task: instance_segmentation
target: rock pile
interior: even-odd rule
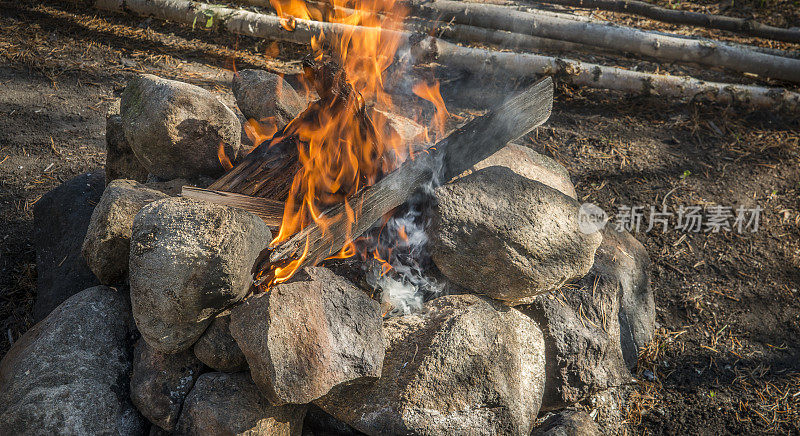
[[[646,251],[631,235],[607,229],[587,235],[579,230],[577,195],[565,169],[552,160],[514,143],[435,191],[429,232],[431,256],[440,273],[464,292],[430,299],[415,313],[385,318],[376,295],[325,267],[313,267],[259,295],[252,286],[252,267],[271,239],[272,232],[260,218],[243,210],[177,197],[181,186],[221,174],[220,149],[232,162],[243,154],[240,119],[213,94],[193,85],[143,75],[131,81],[122,96],[121,113],[108,119],[108,159],[106,170],[68,181],[36,204],[40,322],[15,343],[0,365],[0,434],[195,434],[199,435],[440,434],[508,435],[598,433],[590,416],[573,408],[597,392],[618,387],[629,379],[639,349],[651,341],[655,322]],[[250,119],[272,118],[283,125],[305,108],[305,102],[287,82],[265,71],[241,71],[232,85],[239,109]],[[381,113],[409,145],[425,137],[419,125],[396,114]],[[558,412],[534,430],[540,411]]]

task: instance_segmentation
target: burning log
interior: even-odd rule
[[[795,29],[780,28],[763,24],[750,19],[746,19],[681,10],[667,9],[641,1],[633,0],[539,0],[531,3],[545,3],[584,8],[589,8],[641,16],[662,22],[723,30],[744,35],[787,42],[800,43],[800,31]]]
[[[258,216],[272,229],[276,229],[280,224],[284,208],[284,202],[260,197],[255,197],[229,192],[206,189],[189,186],[183,186],[181,196],[197,200],[205,201],[216,204],[234,207],[246,210]]]
[[[546,121],[552,109],[553,87],[551,78],[544,78],[523,92],[481,117],[474,119],[431,147],[430,152],[405,163],[398,169],[371,186],[363,189],[351,201],[358,209],[355,220],[352,224],[343,220],[337,221],[325,229],[315,224],[309,225],[286,242],[275,247],[269,259],[274,265],[290,261],[300,263],[295,268],[312,265],[334,254],[353,237],[362,234],[384,215],[406,201],[412,193],[435,178],[445,181],[455,177],[503,147],[508,142],[518,138]],[[328,216],[340,216],[346,213],[344,205],[336,205],[324,213]]]
[[[459,46],[436,38],[428,38],[425,44],[432,57],[442,64],[477,73],[490,72],[509,75],[516,78],[525,78],[545,74],[558,74],[560,78],[572,84],[621,91],[634,95],[656,94],[662,96],[687,100],[699,100],[727,104],[737,103],[757,108],[781,108],[795,112],[800,106],[800,94],[780,88],[701,81],[691,77],[644,73],[563,58],[489,50]],[[356,27],[335,23],[327,23],[301,19],[283,20],[279,17],[182,0],[97,0],[95,5],[99,9],[120,12],[126,11],[140,15],[166,19],[192,25],[198,17],[218,17],[214,23],[232,33],[310,45],[313,37],[324,31],[328,35],[340,34],[344,29]],[[407,43],[411,35],[403,32],[395,32]],[[283,25],[291,22],[291,32]]]

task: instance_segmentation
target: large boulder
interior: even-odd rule
[[[434,262],[444,275],[459,286],[517,305],[533,296],[561,287],[570,281],[585,275],[593,264],[594,254],[602,239],[600,232],[587,234],[578,229],[579,204],[572,198],[546,185],[519,175],[507,168],[494,166],[482,169],[436,189],[431,234],[431,251]]]
[[[131,390],[131,400],[140,412],[152,423],[165,430],[173,431],[178,420],[181,408],[186,397],[199,377],[204,365],[189,351],[168,355],[157,352],[144,341],[140,339],[134,349],[134,355],[130,386]]]
[[[109,115],[106,120],[106,161],[105,168],[106,184],[117,179],[127,179],[142,182],[146,181],[148,174],[147,169],[139,162],[130,146],[125,138],[121,115]]]
[[[621,301],[619,313],[620,337],[623,356],[628,367],[633,370],[638,360],[639,351],[650,343],[655,331],[655,305],[653,291],[650,286],[649,270],[650,260],[645,247],[627,231],[617,231],[610,225],[602,230],[603,242],[596,252],[593,270],[617,284]]]
[[[230,332],[230,311],[226,310],[215,317],[211,324],[193,346],[193,350],[196,357],[206,365],[220,372],[237,372],[246,370],[248,367],[245,356],[234,339]]]
[[[141,209],[134,219],[131,242],[130,261],[130,288],[134,318],[144,339],[157,351],[169,354],[186,350],[199,338],[217,314],[239,301],[245,296],[251,284],[251,269],[257,257],[271,239],[271,232],[260,218],[243,210],[181,198],[169,198],[153,202]]]
[[[130,250],[130,241],[134,216],[144,205],[159,199],[168,198],[166,194],[146,187],[135,181],[129,180],[114,180],[108,184],[92,215],[91,219],[82,248],[82,253],[90,268],[103,284],[116,284],[124,281],[127,276]]]
[[[305,99],[296,92],[293,87],[277,74],[262,70],[245,69],[238,71],[233,80],[232,86],[238,107],[246,118],[258,121],[268,118],[273,117],[277,128],[282,128],[308,107]]]
[[[147,425],[131,403],[128,390],[128,375],[131,368],[130,339],[135,330],[126,297],[113,289],[98,285],[73,295],[27,332],[16,342],[0,363],[0,435],[98,434],[141,435]]]
[[[493,166],[499,166],[508,168],[518,175],[540,182],[572,198],[577,200],[577,195],[566,168],[551,158],[536,152],[529,147],[517,144],[511,143],[477,164],[470,170],[466,171],[465,175],[475,171]]]
[[[383,323],[387,346],[381,378],[373,384],[337,388],[314,403],[329,414],[370,435],[396,434],[442,435],[447,434],[494,435],[529,435],[540,407],[544,385],[545,354],[542,333],[536,323],[515,309],[503,306],[482,297],[467,294],[440,297],[425,304],[423,313],[390,318]]]
[[[230,331],[246,356],[253,379],[267,398],[275,404],[296,403],[308,403],[324,395],[337,386],[372,381],[380,376],[384,353],[384,344],[381,329],[382,321],[379,304],[346,280],[321,267],[305,268],[310,278],[276,286],[267,293],[249,299],[231,311]]]
[[[621,297],[616,277],[605,275],[602,271],[592,269],[590,273],[579,281],[556,291],[535,297],[530,305],[520,306],[521,310],[535,320],[544,333],[547,356],[545,393],[542,405],[542,410],[555,410],[577,403],[595,392],[620,386],[631,378],[622,355],[619,318]]]
[[[120,112],[125,138],[141,164],[152,174],[162,179],[191,178],[203,175],[216,177],[225,171],[218,154],[220,147],[232,162],[239,156],[241,145],[241,123],[234,113],[210,92],[194,85],[149,75],[140,75],[130,81],[122,94]]]
[[[34,204],[34,241],[36,250],[37,270],[37,295],[33,310],[34,321],[39,321],[65,300],[75,294],[100,283],[88,266],[80,252],[94,208],[101,198],[105,184],[105,179],[101,170],[78,176],[66,182],[46,194]]]
[[[267,399],[260,395],[259,391],[247,372],[230,374],[222,373],[206,373],[200,377],[184,403],[176,433],[183,435],[213,436],[220,435],[276,436],[300,436],[306,405],[273,406]]]

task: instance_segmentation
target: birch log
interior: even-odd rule
[[[541,75],[556,75],[559,80],[578,85],[622,91],[633,94],[652,94],[689,100],[700,100],[729,104],[733,103],[747,105],[758,108],[782,108],[792,111],[800,110],[800,94],[779,88],[707,82],[688,77],[650,74],[567,59],[531,54],[495,51],[460,46],[435,38],[429,37],[414,46],[417,59],[435,58],[439,63],[477,73],[489,73],[517,78],[534,78]],[[182,0],[98,0],[95,5],[101,9],[120,12],[129,12],[145,17],[149,16],[192,25],[197,16],[204,17],[204,11],[215,15],[215,24],[228,32],[250,36],[310,45],[312,37],[324,30],[326,34],[339,33],[347,30],[358,31],[351,26],[296,19],[294,32],[283,29],[279,17]],[[398,32],[404,44],[412,40],[410,33]]]
[[[665,61],[672,61],[727,68],[731,70],[755,74],[764,77],[800,83],[800,59],[776,56],[729,45],[665,35],[631,28],[589,21],[578,21],[555,16],[529,13],[494,5],[465,3],[446,0],[411,3],[415,13],[429,18],[436,17],[441,20],[490,29],[494,29],[600,47],[622,53],[634,53]]]
[[[667,9],[641,1],[631,0],[524,0],[524,3],[545,3],[584,8],[589,8],[636,15],[667,23],[686,25],[723,30],[744,35],[794,43],[800,43],[800,28],[789,29],[766,25],[753,20],[681,10]]]

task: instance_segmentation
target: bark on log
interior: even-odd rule
[[[511,98],[485,115],[474,119],[431,147],[429,153],[419,155],[413,160],[406,161],[402,166],[373,185],[363,189],[350,201],[357,213],[355,222],[351,225],[343,220],[339,220],[325,231],[312,224],[281,245],[275,247],[270,257],[271,262],[276,263],[299,257],[307,249],[307,256],[300,267],[312,265],[328,257],[342,248],[348,240],[356,238],[367,230],[384,215],[405,202],[412,193],[427,183],[431,183],[434,177],[444,181],[451,179],[497,151],[508,143],[527,133],[547,120],[552,109],[553,95],[553,81],[548,77],[541,80],[525,91]],[[337,205],[325,213],[329,216],[345,215],[343,205]]]
[[[800,29],[789,29],[766,25],[750,19],[746,19],[688,11],[668,9],[641,1],[632,0],[523,0],[523,3],[544,3],[575,7],[597,9],[614,12],[631,14],[641,16],[662,22],[723,30],[744,35],[780,41],[795,43],[800,43]]]
[[[518,11],[496,5],[468,4],[447,0],[438,0],[431,2],[414,2],[414,12],[427,17],[435,16],[442,20],[491,29],[495,29],[599,47],[622,53],[628,52],[651,57],[661,60],[694,63],[760,75],[764,77],[800,83],[800,59],[776,56],[738,47],[664,35],[631,28],[593,22],[584,22],[561,18],[550,15],[546,16]]]
[[[800,109],[800,94],[779,88],[707,82],[688,77],[661,75],[638,72],[572,60],[538,55],[502,52],[459,46],[434,38],[428,38],[416,58],[426,60],[426,52],[441,63],[473,72],[487,72],[512,75],[515,79],[557,74],[559,79],[578,85],[622,91],[636,95],[652,94],[689,100],[701,100],[726,104],[737,103],[759,108],[786,109],[794,112]],[[208,11],[218,17],[217,25],[232,33],[255,37],[294,42],[307,45],[311,43],[311,38],[321,31],[328,33],[341,32],[349,26],[296,19],[295,31],[284,30],[278,17],[251,12],[211,6],[186,0],[98,0],[96,6],[101,9],[119,12],[126,11],[146,17],[151,16],[191,25],[197,15],[202,15],[202,11]],[[405,32],[400,36],[406,44],[411,36]]]

